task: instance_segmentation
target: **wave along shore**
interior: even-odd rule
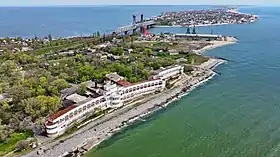
[[[100,139],[100,141],[91,143],[86,143],[83,148],[86,150],[91,149],[99,144],[103,141],[110,138],[112,136],[117,133],[121,131],[121,129],[128,126],[128,125],[132,125],[135,121],[140,120],[145,121],[141,119],[159,110],[166,108],[168,105],[177,100],[178,100],[184,96],[188,95],[191,91],[202,85],[211,79],[217,74],[211,70],[204,75],[198,78],[193,79],[190,83],[185,83],[188,81],[183,78],[179,81],[179,86],[174,88],[167,93],[157,98],[146,103],[151,105],[144,105],[146,106],[140,109],[136,108],[136,111],[132,111],[130,112],[134,112],[134,117],[129,118],[120,125],[110,131],[104,139]],[[219,65],[224,63],[225,61],[217,59],[211,59],[207,64],[209,69],[213,69]]]
[[[121,129],[129,125],[134,122],[138,119],[142,117],[146,116],[160,109],[165,108],[169,104],[187,94],[198,86],[206,82],[215,76],[216,73],[209,69],[202,77],[193,78],[189,82],[187,76],[183,76],[176,84],[174,88],[167,90],[162,93],[157,94],[149,98],[150,100],[136,107],[132,106],[126,109],[121,109],[108,115],[103,117],[103,121],[98,120],[92,124],[88,124],[91,126],[87,130],[81,131],[77,131],[77,134],[74,135],[63,141],[57,141],[55,144],[47,146],[49,148],[44,150],[42,154],[39,155],[34,153],[35,152],[25,155],[28,156],[53,157],[65,156],[75,152],[74,154],[81,152],[87,151],[96,146],[113,135]],[[208,68],[213,68],[220,64],[224,63],[224,61],[219,59],[210,59],[206,65],[208,65]]]
[[[126,108],[121,109],[103,117],[85,127],[87,129],[82,129],[77,131],[74,135],[64,140],[54,142],[44,146],[46,149],[43,148],[42,154],[39,154],[34,151],[26,155],[27,156],[53,157],[64,156],[68,155],[73,152],[78,153],[82,150],[82,152],[87,151],[101,143],[103,141],[107,139],[123,128],[133,123],[138,119],[148,115],[160,109],[165,108],[169,104],[174,101],[179,99],[183,96],[187,95],[191,91],[214,77],[216,73],[210,69],[202,76],[190,79],[185,76],[179,80],[173,88],[152,96],[148,98],[148,101],[136,107],[130,105]],[[204,68],[213,69],[226,61],[218,59],[211,59],[201,66]]]
[[[174,85],[173,88],[167,90],[157,94],[149,96],[144,97],[140,101],[136,101],[124,107],[106,115],[92,122],[81,128],[77,131],[71,135],[60,140],[55,140],[42,146],[29,154],[25,155],[27,157],[60,157],[72,154],[80,155],[91,149],[121,130],[123,128],[131,124],[137,120],[165,107],[172,102],[181,98],[181,97],[186,95],[197,87],[201,85],[214,77],[217,74],[212,70],[219,65],[224,63],[226,61],[219,59],[210,59],[210,60],[196,67],[203,69],[203,75],[196,77],[191,77],[184,74],[181,77]],[[215,43],[210,47],[206,50],[217,47],[221,46],[228,45],[224,43]]]

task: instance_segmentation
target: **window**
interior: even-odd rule
[[[83,109],[84,112],[86,110],[86,106],[84,106]]]
[[[80,108],[79,111],[80,114],[82,112],[82,108]]]
[[[65,117],[65,121],[69,119],[69,116],[67,114]]]
[[[102,97],[101,102],[105,102],[106,100],[107,99],[103,98]]]
[[[91,106],[89,103],[87,106],[88,110]]]
[[[64,122],[64,118],[60,119],[60,120],[59,124],[60,123]]]
[[[74,115],[77,115],[78,113],[77,109],[75,112],[74,110]]]
[[[74,116],[72,111],[69,116],[71,118]]]

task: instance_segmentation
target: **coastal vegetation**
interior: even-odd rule
[[[116,72],[128,81],[133,83],[149,79],[155,71],[161,68],[176,64],[178,59],[183,58],[186,60],[181,64],[200,64],[209,58],[189,52],[182,52],[178,49],[176,49],[179,44],[178,42],[169,43],[157,41],[153,41],[152,45],[144,42],[135,42],[141,37],[138,35],[112,37],[96,33],[89,37],[77,37],[66,39],[54,39],[49,35],[47,39],[26,39],[18,38],[14,39],[6,38],[0,40],[0,44],[5,42],[4,49],[0,56],[0,95],[1,93],[0,106],[0,156],[15,149],[17,145],[26,149],[24,146],[31,147],[25,143],[21,141],[38,134],[44,134],[44,123],[47,117],[65,107],[61,103],[61,90],[71,87],[74,84],[79,84],[78,93],[82,95],[85,94],[86,88],[85,82],[90,80],[101,84],[105,79],[106,74]],[[26,51],[22,51],[20,46],[23,42],[29,49]],[[172,49],[178,50],[178,54],[169,54]]]
[[[28,148],[29,144],[29,143],[26,144],[27,141],[24,141],[28,138],[33,136],[33,132],[31,131],[25,131],[23,132],[18,133],[16,132],[11,134],[9,138],[4,142],[3,141],[0,145],[0,156],[2,156],[16,149],[16,150],[20,151]]]

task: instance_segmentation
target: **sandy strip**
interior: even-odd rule
[[[237,41],[238,40],[233,37],[225,37],[227,38],[226,41],[212,41],[211,40],[210,45],[204,47],[198,50],[192,51],[198,54],[201,54],[205,52],[206,51],[211,50],[216,48],[221,47],[228,45],[236,44]]]

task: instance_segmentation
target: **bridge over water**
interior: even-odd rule
[[[137,16],[133,15],[133,23],[130,25],[123,26],[118,28],[113,32],[116,34],[124,33],[127,34],[129,30],[130,31],[137,32],[135,31],[139,28],[141,29],[141,33],[144,33],[144,30],[151,27],[151,26],[156,24],[157,23],[153,20],[144,20],[143,15],[142,13],[141,15],[141,19],[140,21],[136,21],[136,17]]]

